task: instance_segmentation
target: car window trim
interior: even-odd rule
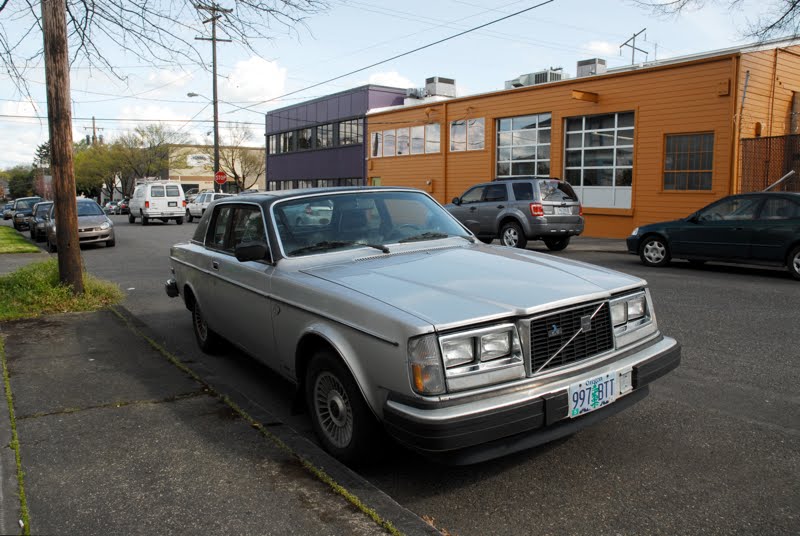
[[[216,252],[229,255],[235,257],[235,253],[226,249],[220,249],[209,245],[209,238],[210,234],[214,228],[219,212],[224,207],[233,205],[234,211],[230,217],[233,218],[237,206],[256,206],[261,213],[262,217],[262,224],[264,227],[264,234],[265,242],[270,258],[259,261],[255,261],[271,265],[275,264],[275,257],[269,236],[267,222],[263,206],[259,203],[242,201],[229,201],[227,202],[217,202],[214,208],[206,233],[202,246],[207,249]],[[232,229],[233,225],[229,225],[226,231],[226,236],[225,243],[227,244],[231,239]]]

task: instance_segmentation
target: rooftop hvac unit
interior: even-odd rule
[[[427,96],[439,96],[452,98],[456,97],[456,83],[454,79],[435,76],[426,79],[426,85],[425,89],[427,92]]]
[[[541,84],[558,81],[569,78],[569,75],[563,72],[563,69],[559,68],[550,68],[550,69],[534,73],[523,74],[516,78],[505,82],[505,88],[510,89],[514,88]]]
[[[607,73],[607,67],[605,59],[596,58],[585,60],[577,62],[577,78],[589,76]]]
[[[427,92],[425,88],[407,88],[406,91],[406,98],[420,99],[424,98],[428,96]]]

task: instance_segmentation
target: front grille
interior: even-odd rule
[[[530,328],[531,354],[532,373],[536,371],[571,338],[581,327],[581,317],[591,316],[601,303],[595,303],[561,311],[532,320]],[[591,322],[591,330],[581,333],[557,356],[546,365],[543,371],[590,358],[613,348],[613,334],[608,303],[606,301]]]

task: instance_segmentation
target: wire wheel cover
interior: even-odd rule
[[[195,304],[194,306],[193,315],[194,325],[198,338],[205,342],[208,336],[208,328],[206,323],[202,315],[199,305]]]
[[[321,429],[328,440],[338,448],[346,448],[353,438],[353,412],[348,395],[344,386],[338,378],[329,372],[322,372],[316,379],[314,386],[314,409]]]

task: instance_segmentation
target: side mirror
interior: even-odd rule
[[[248,242],[244,242],[237,245],[234,252],[237,259],[241,262],[264,260],[268,257],[269,250],[263,241],[252,241]]]
[[[452,199],[452,203],[457,206],[458,206],[461,204],[461,200],[459,197],[455,197]]]

